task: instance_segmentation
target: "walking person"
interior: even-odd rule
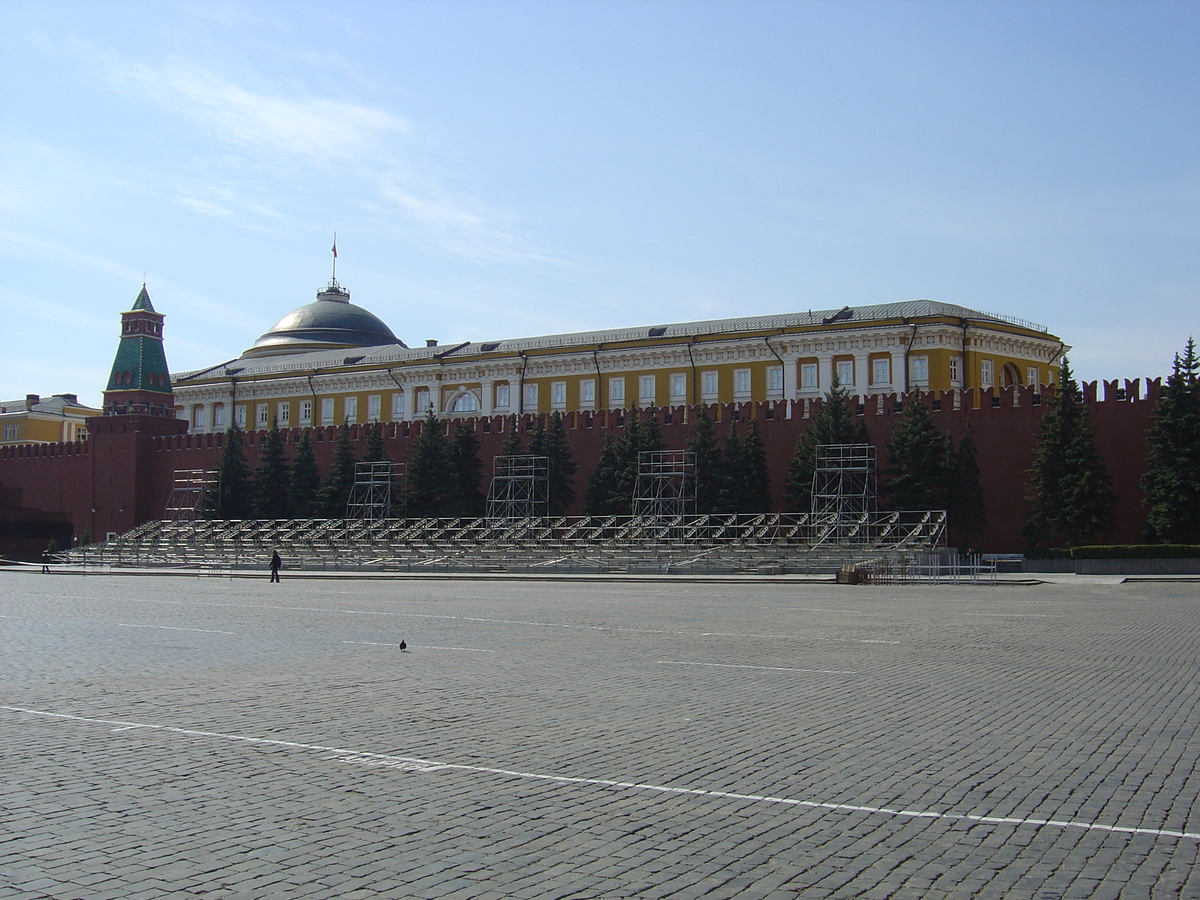
[[[276,549],[272,554],[270,565],[270,573],[271,571],[270,582],[275,583],[280,582],[280,577],[279,573],[282,563],[281,558]]]

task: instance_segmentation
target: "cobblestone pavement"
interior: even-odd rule
[[[563,583],[262,580],[0,574],[0,897],[92,900],[172,898],[1000,898],[1200,898],[1200,585],[1179,583],[854,587],[819,584]]]

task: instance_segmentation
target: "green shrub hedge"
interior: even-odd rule
[[[1200,558],[1200,545],[1156,544],[1135,544],[1133,545],[1099,545],[1070,548],[1030,548],[1023,553],[1026,559],[1159,559]]]

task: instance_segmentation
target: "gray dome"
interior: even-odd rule
[[[383,321],[367,310],[349,303],[349,293],[334,282],[329,287],[317,294],[318,299],[287,314],[256,341],[252,347],[243,353],[242,357],[258,357],[291,354],[319,350],[387,345],[406,347]]]

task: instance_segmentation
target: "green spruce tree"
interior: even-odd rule
[[[504,441],[500,449],[499,456],[512,456],[521,455],[525,453],[521,436],[520,434],[518,417],[514,414],[508,418],[508,431]]]
[[[244,435],[235,422],[226,432],[221,455],[218,466],[218,490],[216,513],[220,519],[243,519],[253,515],[253,500],[244,450]]]
[[[540,421],[531,438],[530,454],[547,457],[548,463],[548,498],[549,514],[553,516],[564,516],[574,503],[575,496],[573,475],[578,469],[568,443],[562,414],[556,411],[550,415],[548,426],[542,427]]]
[[[622,470],[627,464],[618,445],[619,441],[614,441],[610,436],[606,436],[599,453],[596,467],[589,479],[585,494],[584,511],[587,516],[629,515],[630,503],[628,496],[622,503],[619,487],[622,481]]]
[[[738,513],[743,512],[747,503],[746,494],[746,483],[743,471],[745,462],[742,441],[737,433],[735,423],[731,420],[729,431],[724,442],[717,500],[715,512],[722,514]]]
[[[1024,533],[1034,546],[1080,546],[1115,530],[1115,497],[1111,489],[1111,478],[1096,447],[1088,411],[1078,386],[1071,374],[1068,360],[1064,358],[1058,387],[1049,410],[1043,416],[1033,467],[1030,471],[1030,507]]]
[[[366,425],[364,452],[362,462],[385,462],[390,461],[383,433],[383,425],[379,421]]]
[[[319,492],[320,488],[320,477],[315,457],[310,429],[305,429],[297,441],[291,467],[288,500],[289,514],[294,518],[312,518],[320,514]]]
[[[936,427],[920,391],[907,396],[903,412],[896,422],[890,441],[886,445],[889,458],[889,468],[885,470],[882,489],[888,508],[895,510],[934,510],[946,508],[951,471],[949,436]]]
[[[788,511],[807,512],[811,509],[812,484],[816,469],[816,454],[818,445],[870,443],[865,425],[853,409],[848,392],[842,388],[835,377],[833,385],[813,415],[807,428],[798,439],[793,456],[789,463],[784,495]]]
[[[740,512],[751,513],[767,512],[771,510],[771,498],[770,479],[767,467],[766,450],[756,419],[752,419],[742,443],[743,477],[744,486],[742,491],[744,505]]]
[[[695,486],[695,510],[697,514],[710,514],[716,511],[719,501],[720,485],[724,459],[717,441],[715,424],[705,405],[700,407],[694,421],[686,447],[693,455]]]
[[[981,535],[987,525],[986,513],[972,426],[968,420],[964,436],[952,455],[947,500],[948,529],[950,540],[957,546],[965,548],[972,543],[972,539]]]
[[[1149,541],[1200,545],[1200,360],[1197,356],[1194,339],[1189,337],[1182,357],[1176,353],[1172,371],[1153,411],[1151,428],[1148,433],[1147,471],[1141,482],[1148,510],[1145,533]]]
[[[450,517],[461,518],[483,516],[486,500],[480,489],[484,465],[479,456],[481,442],[473,426],[461,421],[456,426],[454,436],[447,449],[447,461],[450,486],[444,514]]]
[[[285,435],[279,430],[277,417],[273,417],[270,428],[266,433],[260,446],[260,462],[254,473],[253,489],[256,517],[263,519],[280,519],[288,517],[290,475],[286,454]]]
[[[355,482],[355,467],[356,459],[350,435],[349,425],[344,422],[339,428],[329,475],[320,493],[320,504],[324,515],[329,518],[345,518],[349,499]]]
[[[429,409],[422,423],[420,434],[411,444],[407,464],[407,512],[410,517],[423,518],[434,518],[446,516],[454,488],[448,463],[449,453],[448,442],[440,422],[433,410]]]

